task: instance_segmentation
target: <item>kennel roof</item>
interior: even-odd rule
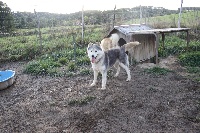
[[[118,32],[120,32],[125,35],[132,34],[138,34],[136,33],[140,34],[144,33],[146,34],[150,33],[148,34],[157,33],[165,33],[176,32],[187,31],[191,29],[189,28],[172,28],[158,29],[154,29],[144,24],[133,24],[129,25],[125,25],[115,26],[110,32],[107,37],[108,37],[112,34]]]

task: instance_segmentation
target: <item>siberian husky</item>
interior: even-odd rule
[[[91,85],[89,86],[95,86],[97,82],[97,78],[99,71],[102,75],[102,88],[100,89],[106,89],[107,76],[107,72],[111,66],[112,67],[115,63],[115,67],[117,68],[117,73],[116,71],[115,77],[117,77],[118,76],[120,71],[120,67],[124,68],[126,72],[128,77],[127,77],[126,81],[130,81],[131,79],[130,71],[129,67],[129,63],[127,54],[125,52],[125,48],[126,44],[123,46],[119,48],[114,49],[110,49],[104,52],[98,44],[89,43],[87,49],[88,56],[91,62],[94,73],[94,79]]]

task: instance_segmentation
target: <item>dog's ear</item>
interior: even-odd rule
[[[88,45],[88,47],[92,46],[94,44],[90,42]]]
[[[100,45],[100,42],[96,42],[97,45]]]

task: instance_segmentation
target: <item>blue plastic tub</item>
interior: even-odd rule
[[[0,90],[4,89],[12,85],[14,81],[15,71],[9,70],[5,70],[7,71],[0,71]]]

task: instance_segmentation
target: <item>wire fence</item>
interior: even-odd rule
[[[131,9],[117,10],[111,10],[105,14],[104,12],[98,12],[100,13],[93,12],[89,14],[88,12],[84,13],[85,16],[83,16],[84,24],[82,21],[82,14],[80,13],[72,16],[60,15],[50,15],[47,13],[37,13],[34,9],[34,13],[25,13],[26,15],[18,13],[9,12],[14,15],[14,25],[15,31],[11,32],[4,30],[6,28],[5,24],[7,27],[12,26],[8,24],[10,19],[4,15],[2,15],[6,12],[0,12],[1,16],[0,17],[0,37],[13,36],[25,36],[34,34],[41,39],[41,35],[48,32],[52,34],[57,34],[55,33],[61,34],[73,32],[74,26],[81,26],[79,27],[88,26],[101,26],[103,30],[104,34],[107,34],[114,26],[130,24],[146,24],[153,28],[173,28],[178,27],[178,14],[174,15],[170,14],[165,16],[153,16],[152,12],[148,11],[147,8],[141,8],[141,7],[136,10]],[[191,31],[192,35],[195,39],[199,39],[200,27],[200,11],[196,10],[191,11],[186,11],[182,14],[181,19],[181,27],[187,27],[192,29]],[[78,15],[79,16],[75,18],[73,16]],[[44,28],[46,30],[39,31]],[[82,34],[82,39],[84,36]]]

